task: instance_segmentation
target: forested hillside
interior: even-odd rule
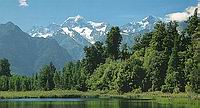
[[[106,90],[115,91],[122,93],[136,91],[146,92],[149,91],[159,91],[172,93],[185,92],[193,92],[200,93],[200,28],[200,20],[197,15],[197,8],[192,16],[187,21],[187,28],[182,31],[177,31],[178,23],[176,22],[171,22],[165,23],[160,21],[156,24],[153,32],[147,33],[142,36],[138,36],[135,41],[136,41],[132,48],[128,48],[126,44],[121,44],[122,40],[122,36],[118,27],[112,27],[107,36],[105,43],[97,42],[93,45],[84,48],[85,56],[81,61],[67,63],[62,70],[57,70],[55,66],[51,63],[43,67],[37,74],[32,77],[13,75],[10,74],[9,63],[7,59],[2,59],[0,62],[0,90],[4,91],[11,90],[21,91],[36,90],[70,89],[81,90],[79,91],[96,90]]]

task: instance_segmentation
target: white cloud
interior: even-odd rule
[[[25,7],[30,6],[28,4],[28,0],[18,0],[19,2],[19,6],[21,7]]]
[[[198,15],[200,15],[200,3],[199,1],[197,6],[193,6],[186,8],[184,12],[179,12],[173,13],[166,15],[166,20],[171,21],[179,21],[177,22],[185,21],[192,15],[194,14],[194,11],[197,7],[198,9]]]

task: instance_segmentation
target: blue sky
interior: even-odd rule
[[[146,16],[151,15],[159,17],[163,17],[168,14],[176,12],[180,12],[184,11],[188,7],[197,5],[198,0],[0,0],[0,23],[6,23],[7,21],[11,21],[20,26],[25,31],[36,25],[47,25],[53,22],[58,23],[62,23],[67,17],[72,16],[80,15],[84,17],[89,20],[93,20],[102,21],[108,22],[114,25],[121,25],[127,23],[131,21],[138,21]]]

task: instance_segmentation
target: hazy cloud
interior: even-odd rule
[[[179,21],[177,22],[185,21],[192,15],[193,15],[195,9],[198,8],[198,16],[200,13],[200,3],[199,1],[197,6],[193,6],[186,8],[184,12],[179,12],[173,13],[166,15],[166,20],[171,21]]]
[[[19,6],[21,7],[25,7],[30,6],[28,4],[28,0],[18,0],[19,2]]]

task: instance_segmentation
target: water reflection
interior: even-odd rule
[[[164,104],[160,104],[154,101],[150,100],[135,100],[117,99],[12,99],[8,100],[0,100],[0,108],[188,108],[188,106],[180,105]],[[191,106],[194,108],[198,108],[198,106]]]

